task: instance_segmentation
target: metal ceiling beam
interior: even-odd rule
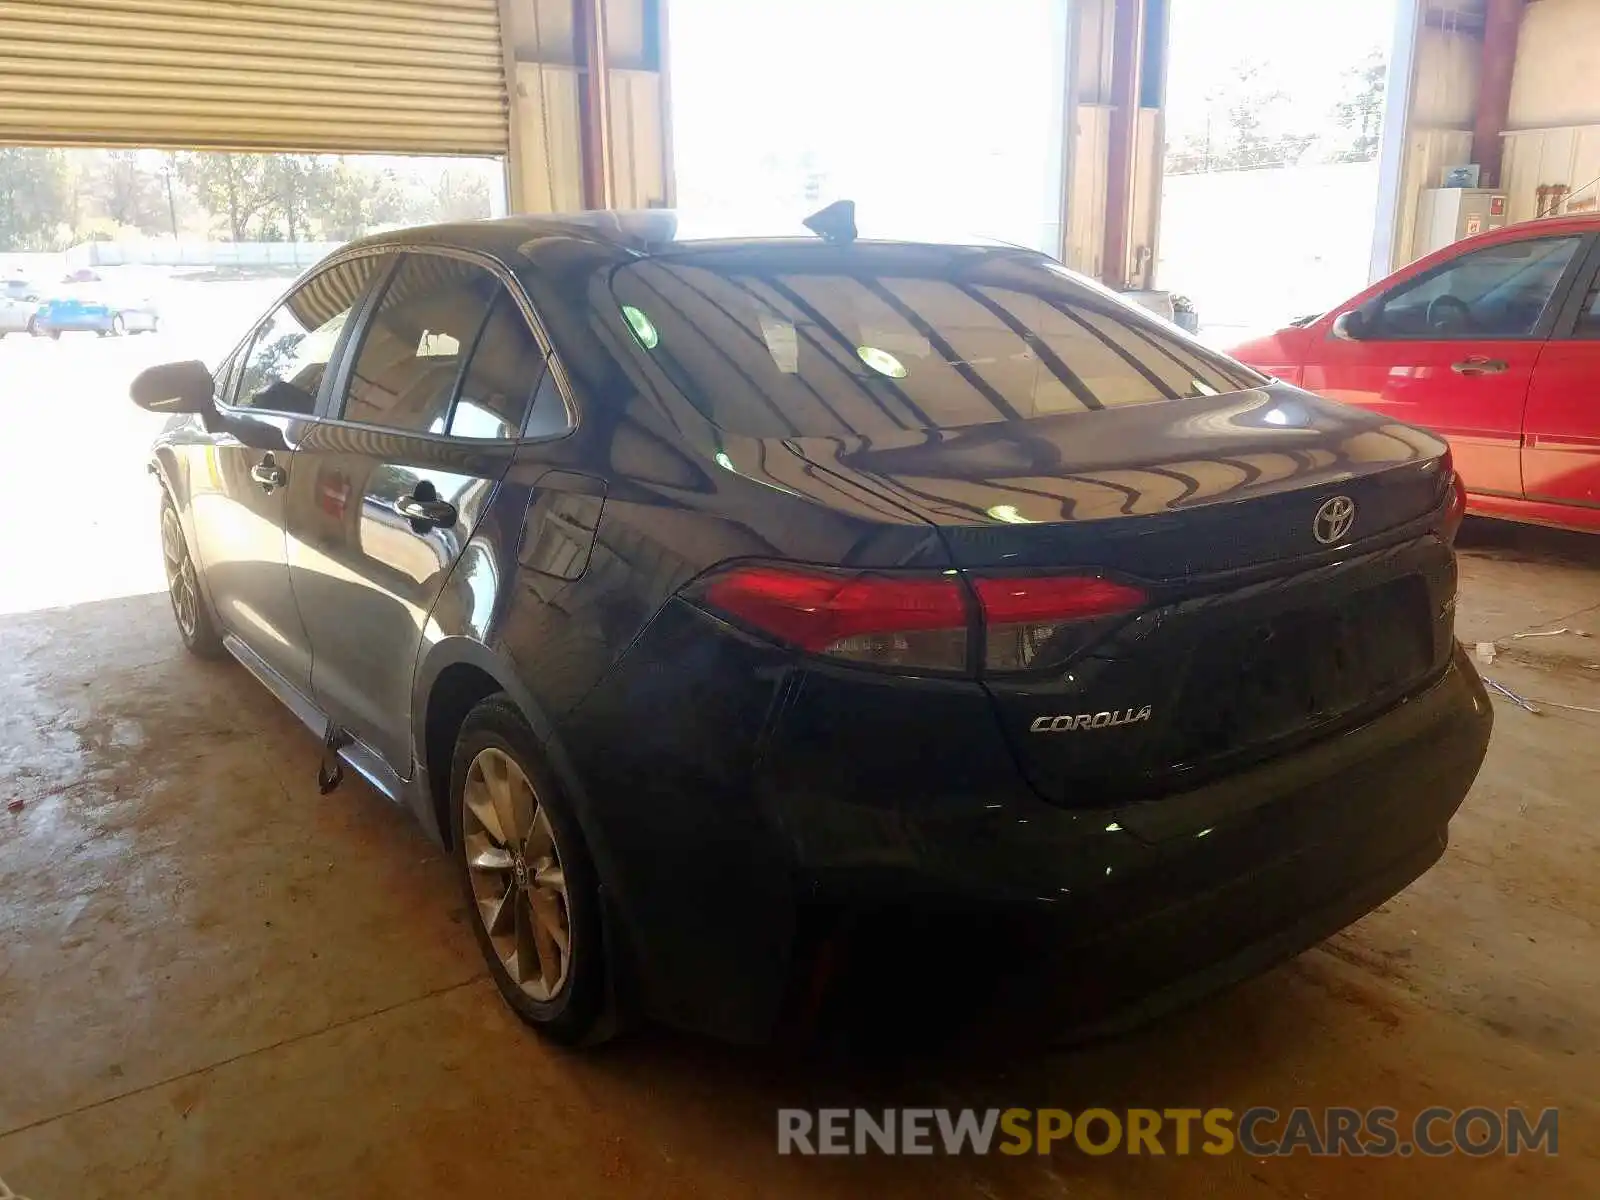
[[[574,47],[581,78],[579,98],[579,139],[582,162],[582,187],[584,208],[601,209],[612,207],[612,174],[610,160],[611,137],[607,82],[609,77],[606,39],[605,0],[573,0]]]
[[[1106,203],[1102,248],[1101,280],[1114,289],[1126,288],[1129,281],[1129,235],[1137,154],[1137,135],[1144,34],[1144,0],[1115,0],[1107,162]]]
[[[1501,136],[1508,122],[1510,98],[1521,22],[1524,8],[1523,0],[1488,0],[1485,17],[1479,82],[1473,129],[1472,158],[1480,167],[1480,185],[1488,187],[1499,187],[1503,144]]]

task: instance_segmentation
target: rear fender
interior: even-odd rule
[[[609,983],[615,1004],[614,1015],[631,1013],[636,992],[628,931],[632,927],[614,886],[616,859],[593,812],[592,803],[550,719],[520,678],[512,663],[485,643],[463,636],[452,636],[422,647],[414,676],[412,712],[413,776],[406,789],[408,803],[426,831],[441,845],[447,843],[448,831],[440,828],[426,765],[426,718],[428,701],[441,675],[451,666],[465,663],[486,673],[516,706],[544,750],[545,766],[555,775],[574,810],[599,878]]]

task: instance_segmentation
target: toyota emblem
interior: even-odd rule
[[[1342,540],[1349,531],[1354,521],[1356,510],[1355,503],[1348,496],[1340,495],[1329,498],[1318,509],[1313,522],[1313,534],[1317,541],[1324,545],[1332,545]]]

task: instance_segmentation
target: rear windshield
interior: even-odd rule
[[[950,428],[1212,395],[1261,385],[1264,378],[1034,255],[1000,251],[900,246],[818,247],[702,252],[640,260],[616,270],[611,279],[613,318],[627,327],[629,343],[656,385],[675,389],[724,430],[755,436],[868,436],[902,430]]]

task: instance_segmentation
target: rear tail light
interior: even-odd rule
[[[966,669],[969,615],[965,593],[955,575],[888,575],[836,573],[767,565],[740,565],[719,573],[704,582],[699,592],[707,604],[780,641],[829,657],[883,666],[950,671]]]
[[[1467,503],[1467,495],[1463,479],[1459,472],[1453,468],[1453,457],[1447,452],[1443,462],[1443,467],[1450,491],[1446,508],[1438,529],[1439,536],[1448,545],[1453,544],[1465,515]]]
[[[1061,659],[1097,629],[1093,623],[1135,611],[1147,602],[1146,594],[1133,586],[1094,576],[982,578],[973,581],[985,619],[985,645],[984,666],[987,671],[1023,670]]]
[[[975,578],[970,590],[956,573],[850,573],[772,564],[739,564],[714,573],[691,587],[690,598],[770,638],[825,657],[891,669],[965,674],[977,664],[976,648],[982,646],[982,667],[989,671],[1025,670],[1062,656],[1064,642],[1076,644],[1103,619],[1128,615],[1148,602],[1145,593],[1135,587],[1094,576]]]

